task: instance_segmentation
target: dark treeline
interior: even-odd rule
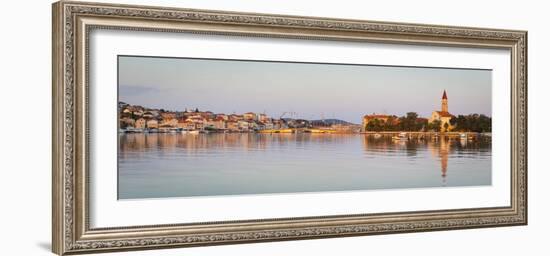
[[[492,119],[489,117],[482,114],[471,114],[469,115],[458,115],[457,117],[453,117],[450,121],[454,128],[453,130],[458,131],[484,132],[492,132]]]
[[[419,118],[418,114],[414,112],[409,112],[404,116],[400,117],[394,116],[390,116],[385,122],[379,119],[375,119],[368,122],[365,128],[368,131],[420,131],[424,130],[429,129],[430,124],[428,124],[428,120],[424,118]]]
[[[441,127],[441,121],[436,121],[429,123],[428,119],[419,117],[417,113],[413,112],[409,112],[404,116],[400,117],[394,116],[390,116],[387,121],[384,121],[379,119],[375,119],[368,122],[365,128],[366,131],[440,131]],[[451,128],[447,123],[442,127],[444,131],[482,132],[491,132],[491,118],[484,115],[474,114],[469,115],[461,115],[451,118],[450,122],[452,126]]]

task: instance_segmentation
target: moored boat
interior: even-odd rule
[[[404,141],[408,140],[407,133],[403,132],[400,132],[397,136],[393,136],[392,139],[393,140],[400,141]]]

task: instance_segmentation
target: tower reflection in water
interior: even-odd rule
[[[483,138],[473,141],[456,138],[446,137],[445,136],[419,139],[417,138],[405,140],[394,140],[389,137],[376,138],[372,136],[364,136],[363,141],[364,150],[366,156],[373,158],[377,156],[394,157],[405,156],[413,159],[425,160],[426,158],[418,154],[426,155],[423,153],[428,151],[432,159],[438,162],[439,168],[439,173],[441,180],[441,186],[447,186],[448,178],[449,158],[474,158],[482,156],[478,154],[490,155],[491,145],[490,138]]]
[[[447,169],[449,152],[451,148],[449,140],[444,139],[440,139],[439,142],[439,147],[432,147],[432,152],[440,159],[441,169],[442,185],[446,187],[447,177]]]

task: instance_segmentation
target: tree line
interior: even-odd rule
[[[491,117],[486,116],[482,114],[471,114],[469,115],[458,115],[457,117],[453,117],[450,121],[453,126],[455,131],[461,131],[482,132],[492,132],[492,121]]]
[[[450,119],[451,127],[446,123],[441,127],[441,121],[437,120],[431,123],[425,118],[420,118],[418,114],[414,112],[409,112],[404,116],[399,117],[395,116],[390,116],[386,121],[379,119],[370,120],[364,128],[367,131],[439,131],[442,127],[444,131],[480,132],[491,132],[491,118],[481,114],[459,115]]]

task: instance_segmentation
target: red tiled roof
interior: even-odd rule
[[[440,116],[441,117],[454,117],[454,115],[453,115],[448,112],[440,111],[436,111]]]
[[[373,114],[371,115],[365,115],[364,118],[369,119],[378,119],[389,118],[390,116],[391,115],[386,115],[378,114],[380,115]]]

